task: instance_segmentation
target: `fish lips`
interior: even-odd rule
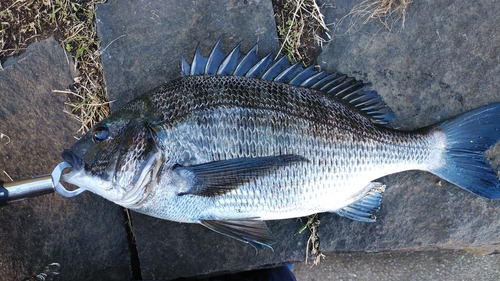
[[[79,157],[72,151],[68,149],[65,149],[61,155],[64,161],[71,165],[72,169],[76,171],[82,169],[84,165],[84,160]]]

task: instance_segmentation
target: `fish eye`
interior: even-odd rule
[[[99,142],[103,141],[107,139],[109,135],[109,130],[106,126],[102,125],[100,125],[93,130],[92,134],[92,138],[94,142]]]

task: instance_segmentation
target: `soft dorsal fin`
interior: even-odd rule
[[[299,63],[291,65],[285,56],[275,60],[271,53],[261,59],[257,56],[257,44],[247,53],[241,53],[239,44],[227,55],[223,53],[221,46],[222,38],[218,39],[208,57],[202,57],[199,44],[190,65],[183,56],[181,62],[182,76],[198,76],[202,75],[213,76],[240,76],[259,79],[314,89],[323,92],[327,96],[332,97],[337,101],[350,106],[371,119],[376,124],[386,124],[394,118],[394,114],[378,94],[374,91],[368,91],[364,89],[366,84],[346,75],[336,73],[330,74],[323,71],[317,71],[312,66],[305,68]]]

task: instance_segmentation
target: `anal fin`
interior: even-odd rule
[[[218,233],[222,234],[253,246],[256,250],[260,249],[264,246],[268,247],[272,249],[272,245],[276,243],[274,236],[268,228],[264,221],[256,220],[201,220],[200,224]]]
[[[339,215],[354,220],[364,222],[376,222],[376,217],[373,213],[379,210],[382,196],[385,191],[385,187],[382,183],[376,182],[372,182],[369,184],[373,187],[369,191],[364,197],[357,201],[349,205],[344,207],[337,211],[334,212]]]

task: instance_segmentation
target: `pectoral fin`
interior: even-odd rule
[[[219,196],[239,187],[241,185],[259,177],[269,175],[274,171],[283,167],[301,162],[307,162],[307,159],[298,155],[281,155],[279,156],[257,157],[253,158],[245,157],[212,162],[190,166],[178,166],[173,170],[181,177],[188,180],[189,184],[179,190],[178,195],[184,195],[189,194],[203,196]]]
[[[256,220],[203,220],[199,222],[204,226],[216,232],[230,237],[243,242],[248,243],[256,249],[260,249],[264,246],[268,247],[272,249],[271,245],[275,244],[276,242],[275,238],[268,228],[264,221]]]
[[[370,183],[373,187],[363,198],[337,211],[335,211],[338,215],[346,217],[353,220],[365,222],[375,222],[376,218],[374,212],[379,210],[382,197],[383,193],[385,190],[385,185],[377,182]]]

